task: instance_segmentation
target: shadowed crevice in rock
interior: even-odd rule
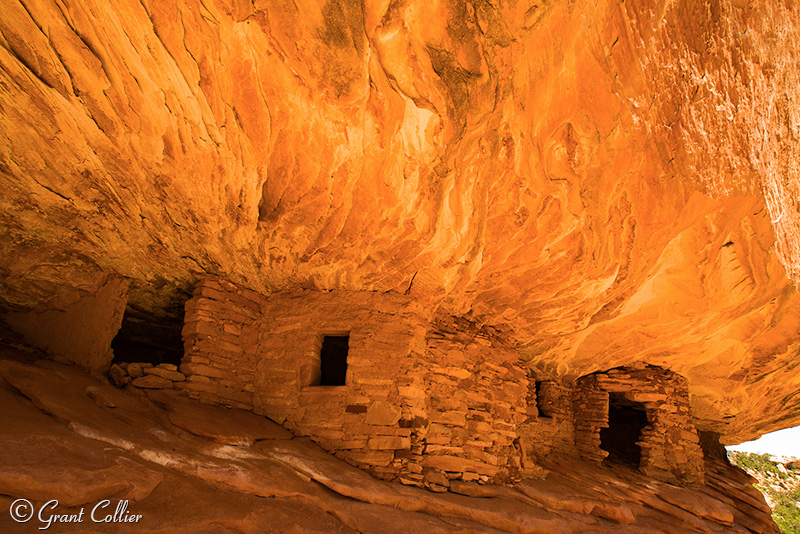
[[[181,333],[183,326],[183,315],[182,310],[178,317],[162,317],[154,318],[140,312],[130,306],[125,311],[120,328],[111,344],[114,354],[113,363],[130,362],[144,362],[156,365],[163,363],[168,363],[178,365],[183,357],[183,344]]]

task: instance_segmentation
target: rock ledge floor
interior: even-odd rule
[[[699,488],[685,488],[652,481],[627,468],[599,468],[566,458],[550,462],[545,480],[529,480],[511,487],[454,484],[450,493],[440,494],[377,480],[327,453],[305,438],[298,438],[271,421],[245,411],[204,405],[179,396],[175,392],[122,390],[79,369],[47,361],[21,363],[10,353],[0,356],[0,532],[40,532],[43,525],[36,516],[26,523],[13,522],[9,509],[16,499],[27,499],[36,511],[53,498],[59,501],[58,509],[43,512],[43,516],[84,513],[82,523],[52,523],[47,532],[260,533],[409,533],[533,533],[582,532],[677,533],[700,532],[777,533],[769,509],[747,473],[717,460],[707,461],[707,485]],[[127,515],[142,515],[136,523],[93,523],[89,516],[94,505],[109,498],[111,514],[118,500],[128,500]]]

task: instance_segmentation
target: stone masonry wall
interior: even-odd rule
[[[589,375],[578,380],[578,385],[574,393],[574,406],[575,418],[573,422],[575,429],[574,434],[575,448],[581,458],[600,464],[609,454],[601,448],[600,428],[608,428],[609,420],[609,393],[597,385],[597,375]]]
[[[642,368],[619,368],[578,379],[576,395],[576,446],[584,459],[599,462],[606,456],[606,452],[600,449],[600,429],[608,426],[608,413],[609,393],[622,394],[627,400],[642,404],[646,410],[648,423],[640,435],[641,458],[639,470],[648,476],[665,481],[702,484],[704,480],[703,454],[697,432],[692,422],[686,380],[676,373],[653,366],[646,366]]]
[[[412,456],[421,454],[420,430],[427,422],[424,388],[422,379],[427,321],[426,311],[413,300],[402,295],[370,292],[327,292],[301,291],[275,294],[267,298],[260,327],[259,357],[254,366],[254,411],[281,423],[296,434],[308,436],[327,450],[355,465],[367,469],[380,478],[391,479],[408,472]],[[323,335],[349,335],[346,386],[319,386],[320,352]]]
[[[663,480],[696,483],[703,482],[702,452],[690,416],[686,381],[677,374],[655,367],[616,369],[583,377],[573,385],[552,381],[538,381],[520,368],[518,354],[499,334],[453,317],[433,317],[410,296],[389,293],[300,291],[277,293],[266,297],[219,279],[202,279],[187,304],[184,331],[185,356],[179,370],[188,378],[173,385],[203,402],[240,407],[270,417],[298,435],[307,436],[335,455],[382,478],[444,491],[452,480],[499,482],[515,480],[552,452],[572,453],[599,464],[607,454],[601,447],[600,429],[608,426],[610,392],[645,406],[649,422],[640,435],[641,472]],[[324,335],[349,336],[345,386],[320,386],[320,348]]]
[[[299,291],[278,293],[266,297],[237,288],[224,280],[209,278],[200,282],[186,308],[186,322],[183,331],[186,351],[181,368],[188,380],[175,385],[201,401],[240,407],[268,416],[299,435],[308,436],[331,453],[382,478],[444,491],[451,480],[504,481],[520,477],[521,451],[516,426],[525,419],[526,374],[517,366],[518,355],[497,336],[477,331],[466,321],[439,318],[429,334],[432,321],[428,311],[409,296],[388,293]],[[345,386],[320,386],[320,348],[325,335],[349,336]]]
[[[211,404],[221,404],[250,410],[253,409],[254,371],[258,355],[258,333],[265,299],[257,293],[239,288],[224,280],[209,277],[200,281],[194,289],[193,297],[185,303],[185,320],[182,332],[184,343],[184,357],[179,370],[186,375],[187,380],[175,385],[187,392],[189,396]]]
[[[568,451],[573,451],[575,447],[574,420],[573,387],[556,381],[538,381],[533,377],[529,377],[526,400],[526,419],[518,428],[526,455],[530,460],[540,461],[545,458],[555,450],[563,454]]]
[[[508,481],[520,478],[522,467],[517,425],[525,420],[525,397],[527,390],[527,375],[518,365],[518,354],[489,332],[480,331],[468,322],[448,317],[437,320],[428,336],[425,387],[428,394],[428,412],[430,424],[424,437],[424,456],[420,460],[426,485],[435,489],[447,488],[450,480]]]

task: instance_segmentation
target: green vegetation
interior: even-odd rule
[[[800,508],[797,507],[800,502],[800,487],[795,487],[794,490],[779,496],[775,499],[775,505],[773,508],[773,518],[778,525],[782,533],[800,534]]]
[[[757,479],[756,488],[763,493],[772,507],[773,512],[772,517],[783,534],[800,534],[800,473],[786,470],[772,462],[768,454],[759,455],[759,454],[736,452],[729,452],[728,455],[731,462],[744,470]]]
[[[763,473],[773,473],[779,476],[783,475],[778,469],[776,465],[771,460],[769,454],[741,453],[730,453],[729,457],[734,464],[748,471],[754,470]]]

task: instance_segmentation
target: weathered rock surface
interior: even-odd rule
[[[84,296],[65,310],[54,309],[6,314],[3,319],[32,346],[44,351],[54,358],[73,362],[93,370],[105,369],[113,356],[110,346],[120,327],[127,298],[128,281],[111,276],[98,290],[96,294]]]
[[[219,443],[234,445],[245,445],[249,446],[259,440],[276,439],[292,439],[292,434],[282,427],[268,419],[258,416],[246,411],[205,405],[198,411],[198,403],[178,396],[173,392],[151,392],[147,395],[153,402],[167,410],[169,420],[173,425],[199,436],[209,438]]]
[[[734,441],[799,422],[796,355],[799,344],[800,219],[797,177],[799,8],[792,2],[744,0],[489,2],[316,2],[162,1],[68,4],[9,0],[0,15],[0,303],[8,314],[65,314],[98,293],[110,275],[130,279],[129,307],[159,322],[174,313],[199,272],[217,272],[260,292],[302,287],[407,292],[433,308],[499,328],[515,338],[530,366],[553,375],[574,376],[643,360],[687,376],[699,425]]]
[[[742,471],[716,461],[707,463],[711,483],[696,490],[652,482],[632,470],[600,468],[580,462],[552,463],[547,479],[527,481],[515,487],[489,486],[460,482],[457,493],[440,494],[380,481],[322,451],[307,440],[293,437],[267,420],[239,410],[213,407],[176,397],[174,392],[121,391],[74,368],[46,362],[31,365],[0,359],[1,444],[0,475],[0,528],[4,532],[28,532],[41,525],[37,518],[26,524],[12,522],[7,509],[18,498],[28,499],[37,509],[50,499],[59,499],[59,513],[77,513],[87,507],[83,525],[53,523],[50,532],[119,532],[121,524],[90,523],[87,510],[102,499],[130,499],[129,512],[142,515],[140,522],[123,525],[128,532],[399,532],[586,532],[662,533],[667,532],[775,532],[766,504]],[[211,434],[202,428],[219,423],[221,410],[236,428],[221,425]]]

